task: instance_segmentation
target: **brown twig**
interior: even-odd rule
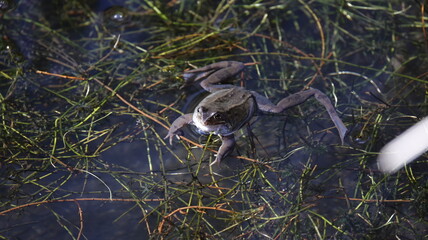
[[[212,210],[221,211],[233,214],[233,213],[237,213],[234,211],[222,208],[216,207],[197,206],[186,206],[188,207],[183,207],[176,209],[170,213],[168,215],[164,216],[162,220],[158,226],[158,232],[161,233],[162,233],[163,227],[164,224],[167,219],[176,213],[187,209],[194,209],[203,210],[201,209]]]
[[[83,212],[79,203],[77,202],[79,201],[74,201],[78,208],[80,224],[79,232],[77,238],[77,240],[81,240],[80,239],[82,235],[84,225],[83,224]]]
[[[101,198],[78,198],[74,199],[62,199],[48,200],[36,202],[29,203],[17,206],[0,212],[0,216],[10,212],[23,208],[31,206],[44,204],[49,203],[61,203],[65,202],[86,201],[97,201],[126,202],[138,202],[140,201],[145,202],[160,201],[164,201],[164,199],[163,198],[155,199],[121,199]]]

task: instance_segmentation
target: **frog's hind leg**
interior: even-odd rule
[[[225,80],[235,76],[240,73],[244,69],[245,65],[243,63],[235,61],[223,61],[207,65],[207,66],[188,71],[184,72],[183,76],[187,83],[197,81],[201,79],[205,78],[200,85],[206,90],[210,92],[220,89],[229,88],[233,86],[229,85],[214,85],[212,84],[220,83]]]
[[[193,70],[187,71],[183,73],[183,77],[187,84],[188,83],[192,83],[200,80],[208,76],[217,70],[215,69],[213,69],[202,72],[199,71],[199,68]],[[197,69],[198,71],[196,71]]]
[[[346,127],[338,115],[336,111],[329,98],[323,93],[317,89],[311,88],[310,89],[293,94],[283,99],[276,105],[272,103],[265,97],[255,92],[251,92],[256,99],[258,107],[261,111],[276,113],[282,112],[286,109],[300,104],[306,101],[309,97],[314,96],[316,100],[322,104],[326,109],[329,115],[335,126],[338,130],[339,134],[342,144],[344,143],[344,138],[347,131]]]

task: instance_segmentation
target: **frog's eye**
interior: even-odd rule
[[[212,125],[223,124],[225,123],[224,116],[220,113],[215,113],[211,115],[205,122],[206,125]]]
[[[208,111],[209,110],[205,107],[202,106],[200,107],[196,110],[200,113],[204,113]]]
[[[216,113],[211,117],[215,120],[223,120],[223,118],[221,114],[217,113]]]

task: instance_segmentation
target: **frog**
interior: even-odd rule
[[[218,164],[235,149],[236,142],[234,133],[250,122],[251,119],[259,113],[280,113],[289,108],[301,104],[311,97],[314,97],[327,111],[338,132],[342,145],[344,144],[344,139],[348,130],[339,116],[327,95],[315,88],[309,88],[290,95],[280,100],[277,104],[273,104],[268,98],[254,91],[242,87],[229,84],[221,84],[221,83],[238,75],[244,70],[246,64],[236,61],[220,61],[209,65],[184,72],[183,77],[187,84],[200,81],[200,86],[209,93],[195,108],[193,113],[188,113],[181,116],[174,120],[165,138],[172,145],[174,136],[180,137],[180,129],[187,125],[194,125],[199,130],[204,133],[210,133],[218,135],[222,142],[214,161],[210,165]]]

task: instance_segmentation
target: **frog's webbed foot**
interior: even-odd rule
[[[172,144],[173,137],[176,135],[177,135],[179,129],[188,124],[191,124],[193,120],[193,113],[189,113],[181,116],[174,121],[171,126],[168,133],[165,137],[164,139],[168,139],[169,137],[169,143]]]
[[[310,89],[293,94],[283,99],[276,105],[272,103],[266,98],[258,93],[252,92],[256,99],[259,109],[266,112],[278,113],[281,112],[287,108],[300,104],[306,101],[309,97],[314,96],[316,100],[322,104],[326,109],[330,117],[338,131],[342,144],[344,144],[344,138],[347,131],[346,127],[338,115],[336,111],[329,98],[323,93],[317,89],[311,88]]]
[[[221,136],[222,143],[218,151],[215,161],[214,161],[209,165],[211,166],[215,164],[220,164],[221,160],[232,152],[236,144],[235,139],[233,134],[225,136]]]
[[[200,85],[206,90],[211,92],[223,88],[229,88],[233,86],[229,85],[213,85],[219,83],[225,80],[235,76],[241,72],[245,67],[243,63],[235,61],[223,61],[208,65],[204,67],[199,68],[187,71],[182,74],[187,84],[203,79]]]

